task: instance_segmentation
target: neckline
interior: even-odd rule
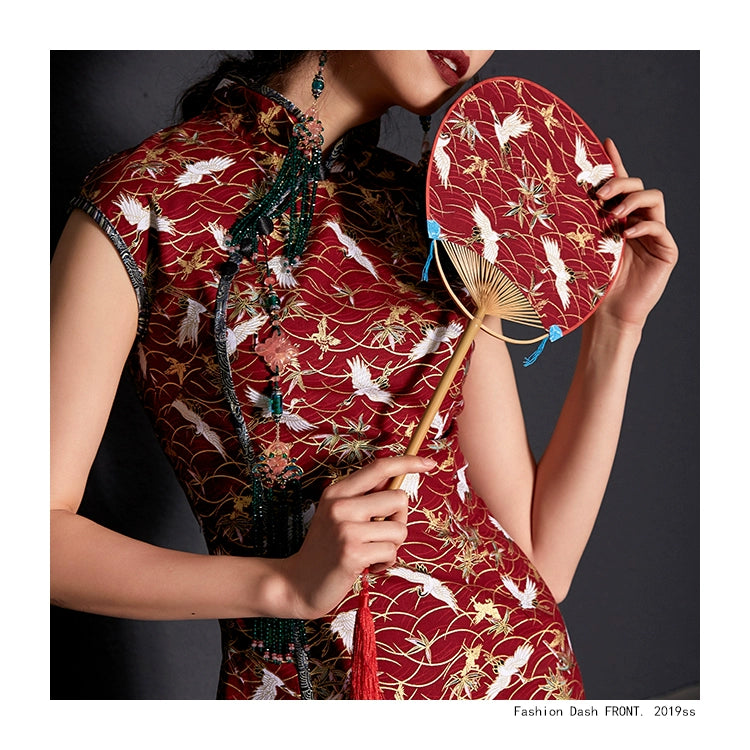
[[[253,82],[243,84],[249,89],[273,101],[281,106],[298,121],[302,121],[305,116],[302,110],[276,90],[267,85]]]
[[[246,108],[243,119],[246,128],[254,131],[257,127],[258,116],[268,111],[268,104],[264,104],[263,100],[279,105],[288,116],[292,122],[300,122],[306,115],[300,108],[278,91],[267,85],[255,81],[233,77],[223,78],[213,93],[216,99],[233,106],[225,97],[229,94],[229,90],[240,92],[244,99],[244,108]],[[348,131],[335,142],[324,157],[321,165],[326,176],[337,167],[342,159],[355,155],[361,157],[363,152],[377,148],[380,136],[380,117],[358,126]],[[249,98],[248,93],[256,95]],[[242,94],[243,88],[246,93]]]

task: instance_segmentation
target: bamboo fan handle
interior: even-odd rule
[[[486,307],[481,307],[476,312],[463,333],[430,401],[419,423],[413,433],[405,455],[417,455],[419,450],[442,403],[458,371],[464,360],[473,341],[481,327],[485,316]],[[393,479],[388,489],[399,489],[406,475],[402,475]]]

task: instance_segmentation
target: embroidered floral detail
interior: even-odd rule
[[[322,148],[323,142],[323,127],[321,122],[314,113],[308,111],[305,121],[298,124],[295,128],[295,132],[299,139],[297,148],[309,157],[313,150]]]
[[[277,483],[283,486],[284,483],[301,475],[302,471],[291,455],[291,446],[283,441],[275,440],[265,449],[254,466],[253,471],[261,480],[264,485],[269,487]]]
[[[285,334],[281,333],[273,334],[262,342],[258,343],[255,348],[255,352],[263,358],[269,368],[273,371],[281,371],[297,357],[299,353],[298,349],[289,341]]]

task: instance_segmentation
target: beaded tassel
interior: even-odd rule
[[[291,446],[280,439],[280,426],[285,412],[279,377],[285,366],[296,357],[297,351],[285,335],[280,325],[280,299],[274,288],[266,251],[269,236],[274,230],[273,220],[288,212],[289,228],[284,249],[285,265],[293,267],[298,264],[304,251],[311,226],[322,162],[323,128],[317,113],[317,101],[324,88],[323,71],[328,56],[323,52],[312,85],[313,105],[293,127],[287,152],[273,184],[253,208],[235,222],[229,232],[227,260],[221,266],[217,292],[214,331],[221,384],[251,478],[253,525],[253,545],[256,554],[267,557],[288,557],[300,548],[303,538],[301,483],[302,470],[291,455]],[[270,406],[275,425],[275,440],[258,455],[252,446],[235,388],[227,348],[227,306],[230,287],[244,259],[253,262],[263,273],[264,301],[271,325],[271,335],[256,345],[255,352],[263,358],[271,374]],[[313,698],[306,653],[307,649],[304,622],[296,619],[254,618],[247,621],[254,649],[264,658],[274,662],[295,662],[302,699]],[[258,261],[261,248],[264,252],[264,260]]]
[[[283,402],[283,394],[280,387],[280,377],[284,368],[296,358],[298,351],[284,334],[280,324],[280,300],[274,289],[267,258],[264,264],[266,276],[264,281],[266,310],[270,319],[271,333],[265,340],[256,345],[255,352],[262,357],[271,373],[270,413],[275,423],[275,439],[263,452],[252,467],[253,476],[269,489],[276,487],[284,488],[290,482],[299,478],[303,473],[291,454],[291,446],[280,439],[280,425],[284,413]]]

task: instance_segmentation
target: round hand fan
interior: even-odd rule
[[[593,312],[615,278],[622,244],[618,226],[595,198],[595,190],[615,173],[603,147],[583,120],[564,102],[541,86],[516,77],[491,78],[472,87],[453,104],[441,123],[433,145],[427,180],[427,225],[433,245],[431,255],[444,249],[477,305],[474,288],[476,276],[494,277],[499,289],[493,314],[528,329],[525,339],[499,336],[512,343],[531,343],[549,338],[554,340],[577,327]],[[471,316],[446,280],[446,286],[467,315]]]

